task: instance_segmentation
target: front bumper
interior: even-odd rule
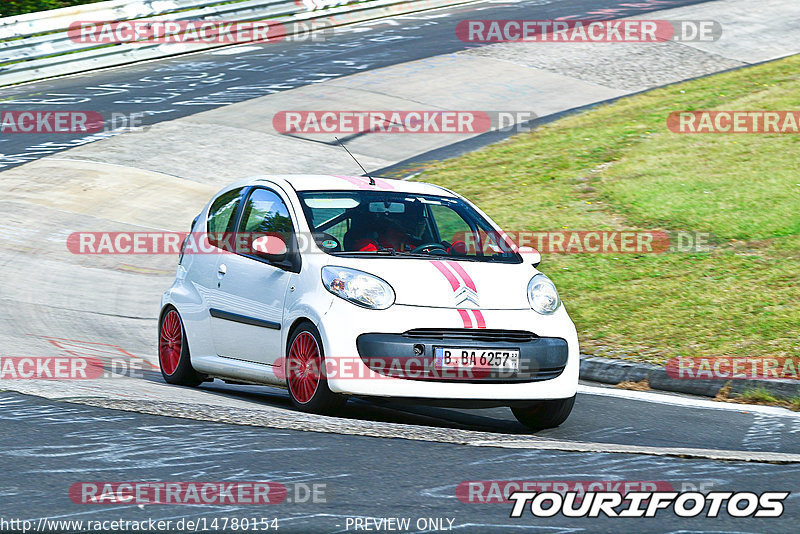
[[[425,338],[410,339],[402,334],[415,329],[464,329],[464,323],[457,309],[395,305],[386,310],[372,310],[360,308],[336,297],[331,307],[318,323],[326,358],[336,371],[327,375],[331,391],[352,395],[434,399],[507,401],[558,399],[572,397],[577,392],[579,356],[577,335],[573,324],[563,306],[552,316],[543,316],[531,310],[481,310],[488,331],[525,331],[535,334],[534,340],[527,343],[513,341],[508,344],[474,341],[470,344]],[[516,376],[485,376],[475,380],[453,379],[420,376],[400,377],[395,373],[371,369],[361,356],[388,356],[392,358],[420,356],[414,353],[414,345],[424,345],[424,355],[432,357],[434,346],[471,346],[483,348],[511,347],[520,349],[521,372]]]
[[[454,380],[477,383],[505,383],[538,381],[556,378],[563,372],[568,360],[568,343],[562,338],[542,338],[522,331],[467,329],[444,330],[440,329],[418,329],[399,334],[362,334],[357,339],[357,347],[361,361],[373,371],[385,376],[415,380],[449,381]],[[519,370],[513,371],[498,369],[471,372],[456,372],[436,366],[434,352],[437,347],[455,348],[468,350],[489,349],[496,351],[518,350],[520,355]]]

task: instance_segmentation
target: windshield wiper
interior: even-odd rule
[[[402,251],[397,253],[397,255],[402,256],[414,257],[433,258],[437,258],[450,257],[449,254],[436,254],[428,252],[429,253],[419,252],[415,253],[408,251]]]
[[[474,262],[485,263],[489,262],[504,263],[509,263],[513,261],[513,257],[497,255],[498,256],[461,256],[463,255],[452,256],[448,254],[422,253],[402,252],[403,251],[397,253],[397,257],[427,258],[425,259],[443,259]]]
[[[333,252],[330,254],[335,255],[385,255],[392,256],[396,255],[395,249],[390,248],[386,248],[373,251],[361,251],[363,250],[355,251],[343,251]]]

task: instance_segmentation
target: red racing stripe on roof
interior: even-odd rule
[[[363,190],[373,190],[377,189],[394,190],[394,186],[385,180],[378,178],[373,178],[375,185],[370,185],[369,177],[360,177],[341,175],[332,175],[335,177],[345,180]]]

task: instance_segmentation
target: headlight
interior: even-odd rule
[[[536,274],[530,281],[528,285],[528,298],[531,308],[539,314],[551,314],[555,312],[560,305],[560,300],[555,286],[549,278],[543,274]]]
[[[351,268],[326,266],[322,270],[322,278],[323,284],[327,290],[337,296],[363,307],[374,309],[386,309],[394,303],[395,295],[391,286],[383,280],[370,274]]]

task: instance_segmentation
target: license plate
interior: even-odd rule
[[[434,366],[439,369],[472,369],[514,371],[519,371],[519,349],[496,349],[466,348],[434,347]]]

